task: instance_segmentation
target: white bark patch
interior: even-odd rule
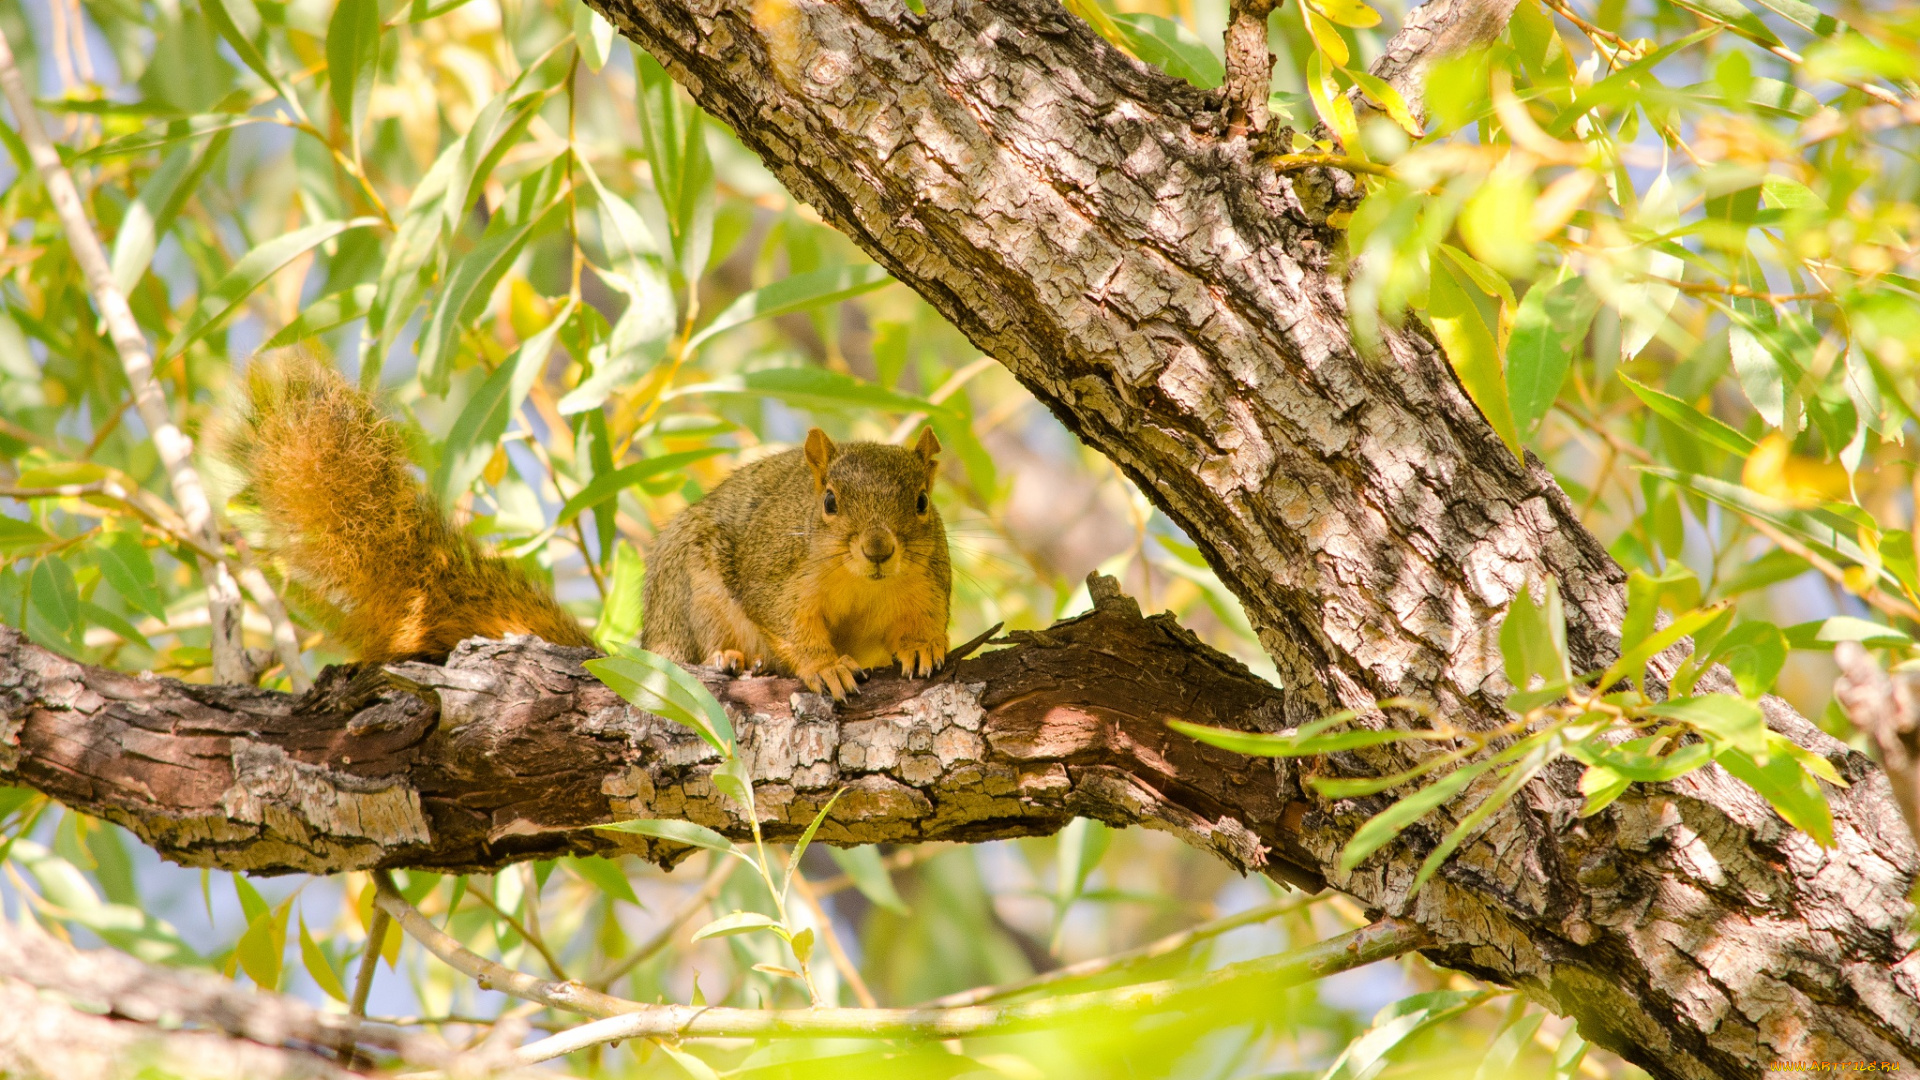
[[[222,808],[231,820],[261,824],[305,844],[313,833],[325,836],[369,840],[383,846],[430,842],[429,829],[415,789],[396,781],[368,781],[292,759],[282,748],[237,737],[233,743],[234,784],[222,795]]]

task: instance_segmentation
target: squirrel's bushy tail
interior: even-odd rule
[[[246,477],[240,497],[264,518],[267,554],[282,560],[294,582],[326,604],[319,616],[339,644],[366,661],[443,657],[464,638],[532,633],[557,644],[584,646],[592,643],[574,619],[512,562],[485,554],[469,536],[453,527],[410,470],[403,434],[379,414],[370,398],[331,369],[308,357],[290,354],[252,364],[247,409],[228,430],[222,454]]]

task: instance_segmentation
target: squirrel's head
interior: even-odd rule
[[[823,555],[843,559],[847,572],[876,581],[898,573],[911,562],[926,566],[937,544],[944,540],[944,526],[932,501],[931,488],[938,469],[939,442],[931,428],[924,429],[913,449],[874,443],[835,444],[822,430],[813,427],[808,434],[803,452],[815,484],[816,543],[831,546]]]

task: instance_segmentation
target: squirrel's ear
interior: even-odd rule
[[[822,429],[816,427],[809,430],[805,443],[805,457],[816,481],[817,486],[824,486],[827,470],[836,451],[835,445]]]
[[[932,427],[928,426],[922,429],[920,436],[915,446],[915,453],[931,471],[938,466],[935,460],[942,447]]]

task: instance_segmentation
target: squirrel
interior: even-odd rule
[[[729,672],[768,667],[798,676],[809,689],[845,700],[868,668],[897,661],[906,676],[931,675],[946,662],[951,575],[945,528],[930,496],[941,445],[931,429],[924,429],[914,449],[864,442],[836,444],[820,428],[812,428],[802,446],[744,466],[669,522],[652,545],[644,589],[642,646],[675,661],[713,666]]]
[[[731,672],[770,667],[798,676],[812,690],[844,699],[866,668],[898,660],[906,675],[929,675],[944,664],[951,581],[945,529],[929,495],[941,445],[929,428],[914,449],[867,443],[836,444],[813,428],[804,446],[745,466],[667,524],[651,547],[644,597],[643,647],[685,664],[707,663]],[[492,555],[455,526],[411,472],[404,433],[334,369],[295,352],[251,367],[244,406],[218,440],[219,453],[244,478],[235,503],[255,511],[266,527],[262,551],[286,566],[293,591],[335,640],[367,663],[445,658],[462,639],[528,633],[562,646],[593,647],[582,626],[515,562]]]
[[[485,553],[470,536],[456,528],[410,470],[404,435],[398,426],[380,416],[371,399],[331,368],[301,354],[251,366],[246,407],[220,439],[220,454],[246,478],[236,502],[257,512],[266,525],[265,553],[282,561],[300,595],[332,638],[367,662],[443,658],[465,638],[532,634],[558,645],[593,647],[593,642],[574,618],[512,561]]]

